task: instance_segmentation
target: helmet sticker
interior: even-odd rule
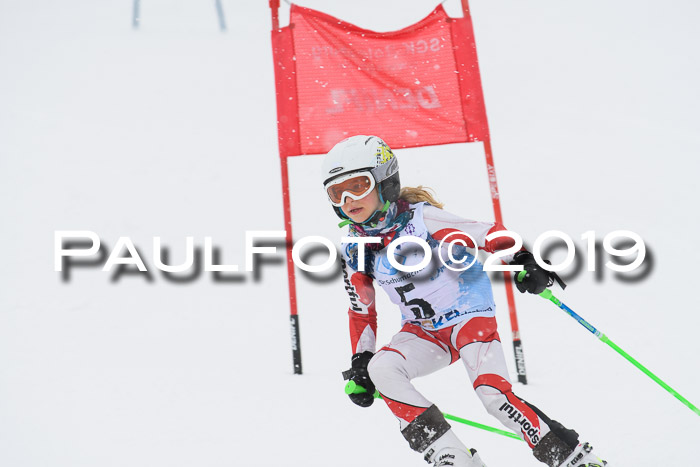
[[[378,165],[386,163],[395,157],[390,148],[384,143],[381,141],[377,149],[377,163]]]

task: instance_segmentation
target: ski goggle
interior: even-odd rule
[[[337,178],[327,184],[325,188],[332,205],[336,207],[342,207],[345,197],[349,197],[354,200],[360,200],[369,194],[375,188],[375,181],[370,172],[354,172]]]

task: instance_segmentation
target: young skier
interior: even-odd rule
[[[607,463],[597,457],[588,443],[580,443],[576,432],[549,418],[535,406],[517,397],[512,391],[495,319],[495,306],[490,282],[478,259],[466,270],[457,270],[461,259],[475,260],[464,247],[454,246],[451,260],[441,264],[437,257],[447,258],[447,243],[440,249],[440,241],[460,238],[470,246],[474,246],[469,234],[479,248],[490,253],[512,247],[514,242],[506,236],[487,242],[486,235],[505,229],[502,225],[466,220],[449,213],[422,187],[400,189],[397,157],[379,137],[359,135],[340,141],[323,160],[323,184],[335,212],[349,228],[350,237],[380,237],[382,243],[348,243],[344,245],[342,262],[345,285],[350,301],[349,315],[352,351],[351,368],[343,376],[368,390],[364,394],[350,394],[351,401],[362,407],[371,406],[375,387],[400,423],[400,429],[412,449],[423,454],[426,461],[438,466],[486,467],[475,450],[467,448],[455,435],[439,409],[414,388],[411,379],[436,372],[461,358],[476,393],[488,412],[526,441],[536,458],[550,467],[603,467]],[[429,265],[415,272],[404,272],[392,266],[387,257],[387,245],[405,236],[418,237],[429,244],[433,259]],[[377,282],[402,312],[402,328],[387,345],[376,351],[375,340],[377,329],[373,282]],[[502,258],[512,264],[522,265],[526,274],[515,282],[519,292],[539,293],[552,284],[555,275],[538,267],[531,253],[522,250]],[[414,243],[404,243],[395,247],[394,260],[407,267],[418,265],[425,256],[424,249]]]

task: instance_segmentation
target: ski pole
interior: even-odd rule
[[[513,439],[522,440],[519,436],[511,432],[503,430],[455,416],[443,412],[444,418],[451,420],[480,429],[502,435]],[[359,394],[366,393],[367,390],[353,381],[348,381],[345,387],[345,394]],[[379,392],[375,389],[374,398],[382,398]]]
[[[539,294],[542,298],[550,301],[563,310],[598,338],[599,340],[608,345],[666,390],[694,412],[700,416],[700,410],[694,405],[644,366],[612,341],[603,333],[593,326],[554,296],[551,290],[546,289]]]

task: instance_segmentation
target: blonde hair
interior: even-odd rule
[[[434,198],[434,192],[431,188],[420,185],[416,187],[402,187],[400,193],[399,198],[404,200],[411,204],[415,204],[421,202],[427,202],[433,206],[441,209],[445,206]]]

